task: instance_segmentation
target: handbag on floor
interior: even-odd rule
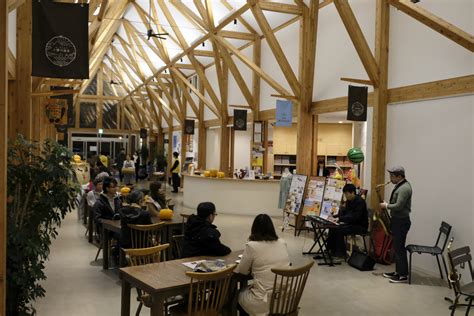
[[[351,255],[348,261],[348,264],[353,267],[361,271],[369,271],[373,270],[375,264],[375,260],[366,254],[362,252],[355,250],[354,250]]]

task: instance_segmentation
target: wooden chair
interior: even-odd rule
[[[123,250],[126,255],[127,256],[131,266],[138,266],[147,264],[156,263],[160,262],[161,252],[168,248],[170,244],[165,244],[161,245],[147,248],[135,249],[125,249]],[[136,316],[140,314],[143,304],[147,307],[151,307],[152,303],[151,296],[142,290],[137,287],[137,299],[140,303],[138,307],[136,312]]]
[[[269,316],[294,316],[298,315],[299,304],[310,270],[314,263],[314,261],[312,261],[307,264],[299,268],[293,269],[283,269],[275,268],[270,270],[275,274],[273,291],[271,296],[270,305],[270,311]]]
[[[237,265],[233,264],[219,271],[206,273],[196,272],[186,272],[186,275],[191,278],[187,311],[187,316],[217,316],[221,315],[221,311],[228,298],[229,287],[233,273],[233,272]]]
[[[132,248],[147,248],[159,245],[161,241],[161,232],[165,225],[164,222],[157,223],[148,225],[142,225],[128,224],[129,229],[130,227],[131,245]]]
[[[182,233],[184,234],[185,225],[187,221],[192,214],[181,213],[180,215],[182,218]]]

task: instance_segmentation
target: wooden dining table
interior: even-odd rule
[[[233,264],[243,252],[242,250],[232,252],[228,255],[223,257],[211,257],[207,256],[193,257],[139,266],[121,268],[119,274],[122,281],[121,310],[121,316],[130,316],[130,303],[131,287],[137,287],[152,296],[152,304],[150,314],[152,316],[164,316],[164,303],[166,298],[178,295],[182,295],[188,293],[190,284],[190,279],[184,272],[193,271],[182,263],[203,260],[225,259],[226,264]]]
[[[103,235],[102,239],[103,259],[103,269],[106,270],[109,268],[110,240],[110,236],[109,231],[120,235],[121,229],[121,224],[120,220],[116,220],[100,219],[99,221],[102,225]],[[176,215],[170,220],[162,220],[157,217],[152,217],[152,222],[157,223],[164,222],[165,224],[161,237],[162,243],[170,243],[174,231],[182,231],[183,224],[183,220],[180,216]],[[171,258],[171,246],[166,251],[166,258]]]

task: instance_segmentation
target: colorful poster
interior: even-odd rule
[[[303,201],[303,197],[305,189],[307,176],[303,175],[293,175],[287,200],[284,211],[285,211],[294,215],[298,215]]]
[[[308,183],[302,214],[305,217],[308,213],[314,215],[319,215],[321,207],[321,204],[323,200],[324,191],[326,178],[322,177],[311,177]]]
[[[276,103],[276,126],[285,127],[291,127],[292,125],[292,103],[291,101],[283,100],[277,100]]]

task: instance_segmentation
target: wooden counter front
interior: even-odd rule
[[[216,206],[218,213],[234,214],[239,215],[257,215],[261,213],[266,213],[272,216],[282,213],[278,210],[279,186],[279,180],[250,180],[226,178],[214,178],[197,176],[183,175],[184,179],[184,194],[183,203],[185,207],[196,209],[199,203],[204,202],[213,202]]]

